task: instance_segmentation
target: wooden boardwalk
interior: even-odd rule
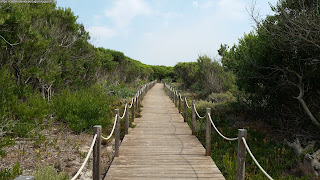
[[[138,179],[136,180],[153,179],[215,179],[220,180],[225,179],[215,164],[209,156],[205,156],[205,150],[196,137],[192,135],[191,131],[187,123],[184,123],[183,117],[179,114],[178,110],[166,94],[164,93],[162,84],[156,84],[146,95],[142,103],[142,117],[135,119],[136,127],[130,130],[128,135],[126,135],[120,146],[120,157],[115,157],[113,162],[107,174],[106,179],[110,180],[125,179]]]

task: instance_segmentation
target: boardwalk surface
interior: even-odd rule
[[[136,127],[130,130],[128,135],[126,135],[120,147],[120,157],[115,158],[107,174],[106,179],[114,180],[121,179],[135,179],[139,180],[150,179],[218,179],[220,180],[225,179],[215,164],[209,156],[205,156],[205,150],[196,137],[192,135],[191,131],[187,123],[183,123],[183,118],[179,113],[177,109],[169,98],[164,92],[162,84],[156,84],[146,95],[142,103],[142,118],[135,118]]]

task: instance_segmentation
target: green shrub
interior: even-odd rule
[[[236,97],[234,97],[232,93],[228,91],[221,93],[213,93],[210,95],[209,96],[209,100],[210,102],[213,98],[216,102],[216,103],[220,103],[224,102],[222,103],[230,102],[234,102],[236,101]]]
[[[65,172],[61,172],[59,173],[55,170],[54,166],[45,165],[47,166],[45,166],[36,168],[38,169],[31,174],[34,176],[35,180],[68,180],[68,176]]]
[[[0,93],[0,127],[3,127],[8,124],[8,120],[9,122],[11,118],[12,120],[12,109],[14,105],[18,98],[16,94],[17,89],[17,85],[15,81],[13,80],[13,76],[9,71],[4,68],[3,68],[1,69],[0,70],[0,86],[1,84]],[[5,126],[7,127],[3,129],[3,131],[7,131],[9,127]]]
[[[52,114],[52,107],[50,102],[49,102],[41,96],[39,92],[34,92],[34,93],[27,96],[27,100],[26,101],[22,103],[18,102],[15,106],[15,114],[16,118],[20,120],[20,122],[25,123],[34,123],[38,125],[38,124],[42,123],[47,114]]]
[[[10,169],[4,168],[0,169],[0,179],[3,180],[9,180],[13,179],[19,175],[22,174],[22,169],[20,169],[20,165],[19,162],[15,164],[12,169]]]
[[[61,121],[66,122],[71,129],[78,133],[88,130],[88,131],[92,131],[92,126],[97,125],[101,125],[105,128],[108,128],[110,124],[109,117],[110,107],[109,96],[105,93],[101,87],[96,86],[92,86],[92,87],[73,92],[68,88],[62,91],[60,95],[56,96],[53,100],[56,114]]]
[[[125,98],[134,96],[135,92],[136,94],[136,89],[131,88],[127,87],[124,83],[122,83],[118,85],[110,85],[108,86],[108,90],[111,96],[112,95],[113,95],[119,98]]]

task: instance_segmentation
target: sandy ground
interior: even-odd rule
[[[83,133],[79,135],[75,134],[64,125],[60,124],[53,124],[46,128],[38,132],[38,134],[33,138],[16,138],[15,145],[4,148],[6,152],[6,157],[0,157],[0,168],[12,168],[15,163],[19,162],[20,166],[23,170],[23,175],[31,175],[36,168],[46,165],[53,165],[58,172],[64,171],[71,177],[77,172],[85,158],[92,142],[93,135]],[[102,172],[105,173],[111,163],[114,153],[114,141],[115,140],[102,144]],[[91,156],[79,179],[92,179],[92,154]]]

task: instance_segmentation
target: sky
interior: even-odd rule
[[[96,47],[102,47],[123,52],[127,56],[148,65],[160,65],[173,66],[178,62],[187,62],[196,61],[199,55],[206,55],[214,59],[219,60],[218,50],[221,44],[227,44],[230,46],[237,44],[239,38],[248,33],[254,29],[254,23],[247,10],[254,4],[256,12],[263,18],[272,13],[269,4],[275,5],[277,0],[258,0],[254,1],[250,0],[57,0],[57,6],[62,7],[70,7],[76,16],[78,16],[78,23],[82,23],[90,34],[91,38],[90,42]]]

